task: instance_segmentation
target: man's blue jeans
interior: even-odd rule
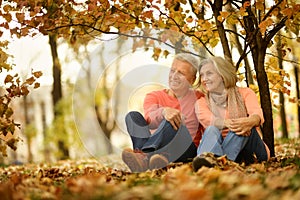
[[[253,163],[254,159],[253,155],[255,154],[257,158],[260,162],[268,159],[267,152],[263,142],[259,136],[255,128],[252,128],[251,133],[249,137],[236,135],[234,132],[230,131],[228,132],[227,137],[223,138],[220,131],[217,127],[213,126],[208,126],[205,131],[201,142],[197,150],[197,155],[201,155],[205,152],[211,152],[218,156],[227,155],[228,159],[234,161],[239,162],[243,160],[247,163]]]
[[[170,162],[187,162],[192,160],[196,155],[197,149],[194,143],[186,126],[180,126],[178,130],[174,130],[171,124],[167,121],[163,120],[155,132],[156,133],[151,134],[147,123],[144,118],[140,113],[135,111],[131,111],[126,115],[125,119],[127,130],[130,135],[133,145],[133,149],[137,149],[149,154],[149,156],[159,153],[167,156]]]

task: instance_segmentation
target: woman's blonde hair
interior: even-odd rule
[[[235,67],[230,62],[223,58],[218,56],[214,56],[216,57],[211,57],[204,60],[200,63],[200,71],[202,67],[202,66],[211,62],[216,69],[219,74],[222,78],[223,79],[225,88],[235,87],[236,85],[237,80],[236,71]]]

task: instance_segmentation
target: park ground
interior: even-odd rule
[[[203,167],[196,172],[192,170],[191,163],[183,164],[179,163],[175,164],[171,164],[165,168],[139,173],[130,173],[128,169],[121,160],[119,155],[111,155],[98,159],[74,160],[66,160],[55,163],[46,163],[4,166],[0,167],[0,196],[2,200],[15,199],[100,199],[114,200],[149,199],[161,200],[166,199],[179,200],[199,199],[204,200],[219,199],[242,200],[246,199],[265,200],[281,200],[300,199],[300,139],[291,139],[289,140],[276,140],[275,145],[276,156],[267,162],[254,164],[247,166],[228,161],[225,157],[221,157],[218,161],[218,166],[211,168]]]

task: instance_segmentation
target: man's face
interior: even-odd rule
[[[182,60],[177,60],[175,59],[172,64],[169,75],[169,86],[172,90],[176,91],[185,90],[189,88],[194,82],[196,77],[194,73],[193,72],[193,66],[187,62],[181,61]]]

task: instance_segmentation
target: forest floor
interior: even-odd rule
[[[275,142],[275,148],[276,156],[267,162],[254,164],[247,166],[222,159],[217,167],[211,168],[203,167],[196,172],[192,170],[191,163],[183,164],[172,164],[163,169],[154,170],[141,173],[130,173],[128,169],[117,155],[106,156],[99,161],[94,159],[80,160],[66,160],[55,163],[47,164],[32,164],[4,166],[0,168],[0,196],[2,200],[15,199],[112,199],[120,200],[139,199],[160,199],[185,200],[194,199],[211,200],[228,199],[233,200],[237,199],[276,200],[281,200],[300,199],[300,139],[284,140],[279,140]]]

